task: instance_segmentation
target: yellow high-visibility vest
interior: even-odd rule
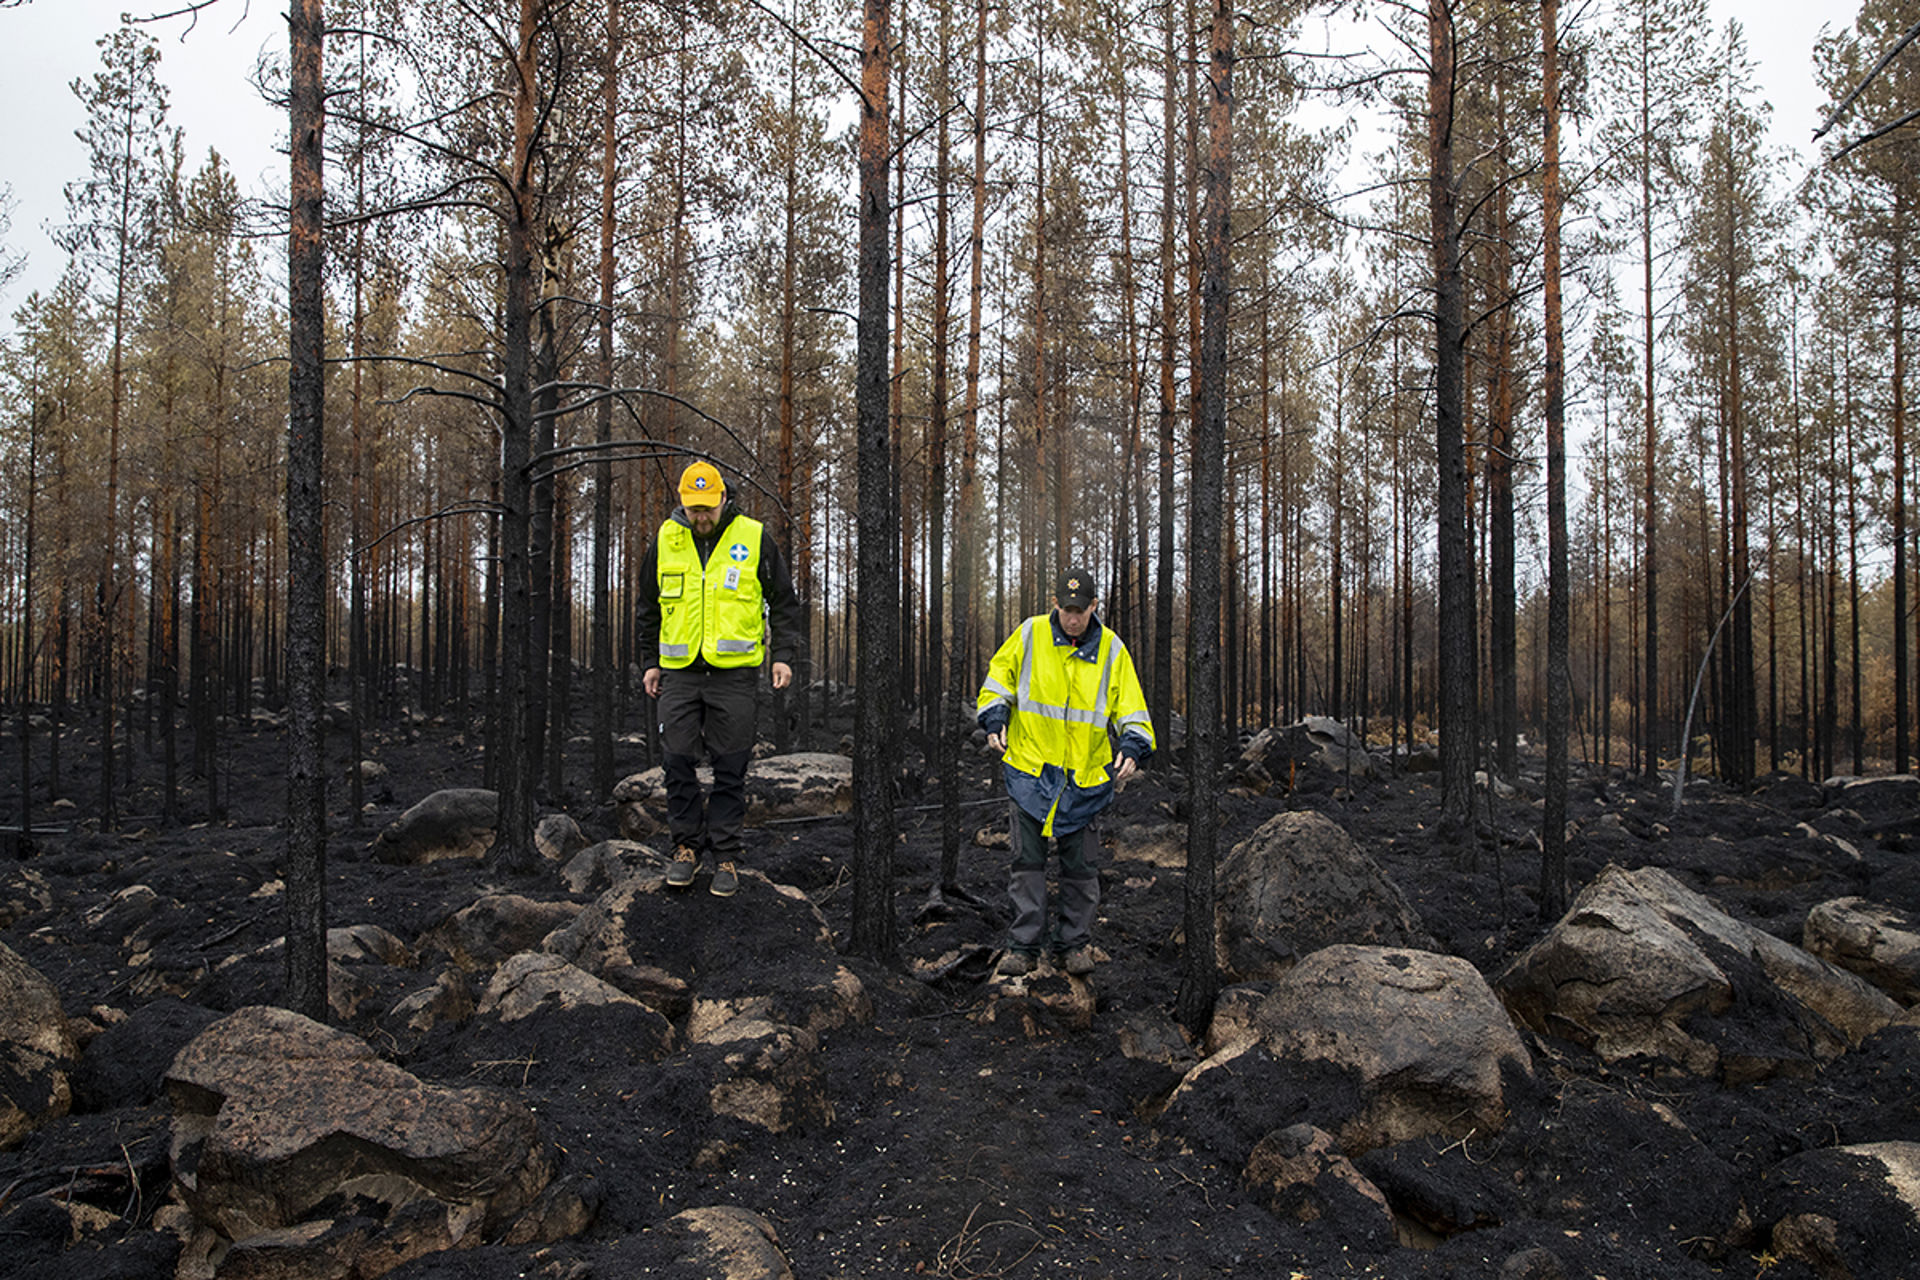
[[[1109,782],[1114,749],[1108,730],[1117,738],[1136,731],[1153,747],[1156,740],[1140,683],[1129,652],[1111,628],[1103,626],[1094,662],[1075,658],[1076,648],[1054,644],[1051,615],[1038,615],[1023,622],[995,653],[977,701],[976,714],[1003,702],[1010,707],[1005,764],[1036,777],[1047,763],[1069,770],[1077,787],[1092,788]]]
[[[660,665],[666,668],[685,668],[699,655],[716,668],[758,667],[764,656],[765,610],[759,573],[762,538],[762,523],[737,514],[722,532],[703,569],[690,527],[669,519],[659,531],[656,560],[657,583],[661,615],[659,639]]]

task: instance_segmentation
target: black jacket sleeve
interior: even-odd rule
[[[797,669],[806,651],[807,631],[803,608],[792,582],[788,566],[770,532],[763,525],[759,572],[763,595],[768,604],[771,627],[771,659]],[[657,617],[655,642],[657,645]]]
[[[641,566],[636,590],[635,619],[635,638],[638,661],[642,671],[659,666],[659,640],[661,612],[658,596],[658,575],[657,571],[658,543],[656,539],[650,542]]]

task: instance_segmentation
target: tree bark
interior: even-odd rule
[[[287,650],[289,684],[287,782],[288,805],[286,996],[289,1009],[324,1023],[328,1014],[325,878],[327,844],[322,709],[324,693],[325,581],[323,479],[324,375],[324,165],[323,0],[290,0],[290,67],[289,404],[286,506],[289,564]]]
[[[1185,937],[1176,1012],[1181,1024],[1198,1036],[1211,1020],[1220,981],[1215,961],[1214,880],[1218,813],[1216,776],[1222,757],[1220,616],[1222,503],[1195,503],[1190,506],[1188,711],[1188,827],[1185,893]],[[1216,0],[1213,12],[1209,66],[1209,140],[1203,213],[1202,354],[1199,370],[1199,414],[1193,431],[1192,472],[1195,493],[1223,493],[1226,422],[1227,333],[1229,314],[1229,217],[1231,203],[1234,10],[1229,0]]]
[[[533,659],[530,464],[534,424],[531,380],[535,195],[533,180],[538,71],[535,46],[544,0],[521,0],[513,83],[514,127],[507,198],[504,322],[502,361],[504,407],[500,462],[501,498],[499,692],[493,750],[499,798],[498,833],[492,856],[507,870],[524,874],[536,866],[531,834],[533,772],[539,762],[530,755],[529,662]]]
[[[1543,253],[1546,363],[1544,385],[1547,435],[1548,587],[1546,726],[1546,782],[1542,829],[1542,855],[1538,910],[1542,923],[1557,920],[1567,907],[1567,855],[1565,834],[1568,800],[1570,588],[1567,535],[1564,372],[1565,364],[1562,314],[1560,221],[1562,203],[1559,154],[1560,82],[1556,0],[1541,0],[1541,18],[1545,131],[1543,158]]]
[[[1173,679],[1175,503],[1174,430],[1176,411],[1176,352],[1178,306],[1177,271],[1175,150],[1177,140],[1175,24],[1176,0],[1166,0],[1164,21],[1161,246],[1161,339],[1159,365],[1157,527],[1152,674],[1152,704],[1167,721],[1167,750],[1158,754],[1164,769],[1172,766]]]
[[[1438,643],[1442,772],[1441,840],[1457,842],[1467,864],[1474,862],[1474,843],[1469,825],[1477,739],[1474,582],[1464,447],[1464,301],[1452,135],[1455,80],[1453,15],[1449,0],[1429,0],[1429,203],[1434,279],[1435,331],[1435,414],[1438,473],[1439,628]]]
[[[603,451],[593,467],[591,650],[593,697],[592,795],[598,799],[609,796],[615,783],[613,741],[615,700],[611,595],[612,464]],[[599,379],[604,389],[614,386],[614,302],[617,274],[615,255],[616,191],[618,176],[618,75],[622,42],[621,0],[606,0],[604,65],[602,83],[598,284],[599,288],[596,332]],[[612,438],[613,400],[604,397],[596,407],[595,441],[604,450]]]
[[[870,960],[891,961],[897,951],[893,874],[896,827],[893,796],[899,606],[898,576],[893,565],[899,520],[893,501],[889,431],[888,345],[889,203],[887,192],[889,145],[890,0],[866,0],[861,58],[862,80],[859,162],[860,177],[856,399],[858,450],[858,632],[854,809],[855,869],[851,951]]]

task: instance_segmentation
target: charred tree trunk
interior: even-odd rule
[[[896,824],[894,806],[899,578],[894,565],[898,515],[894,505],[889,434],[888,335],[889,214],[887,188],[889,149],[890,0],[866,0],[862,46],[862,112],[859,140],[860,177],[856,399],[858,450],[858,633],[854,810],[855,868],[851,950],[877,962],[891,960],[897,951],[893,873]]]
[[[492,854],[500,866],[517,873],[528,873],[536,866],[531,831],[533,773],[538,761],[530,752],[529,663],[533,658],[530,464],[534,429],[531,368],[535,292],[533,155],[537,108],[537,65],[535,47],[543,0],[521,0],[514,77],[514,131],[507,202],[504,319],[502,362],[504,409],[500,461],[501,500],[500,541],[500,636],[498,697],[493,749],[499,801],[497,841]]]
[[[1545,386],[1549,563],[1546,716],[1546,782],[1542,829],[1542,855],[1538,910],[1542,923],[1556,921],[1565,910],[1568,890],[1565,830],[1568,800],[1570,593],[1567,534],[1564,422],[1564,340],[1562,326],[1560,216],[1562,203],[1559,168],[1560,86],[1556,0],[1541,0],[1545,134],[1543,156],[1543,262],[1545,297]]]
[[[1168,750],[1159,754],[1164,769],[1172,765],[1174,593],[1174,424],[1176,412],[1176,348],[1178,305],[1175,202],[1177,198],[1175,158],[1177,114],[1174,0],[1167,0],[1165,8],[1163,60],[1163,156],[1161,226],[1161,296],[1160,397],[1158,409],[1158,504],[1152,668],[1152,704],[1166,720]]]
[[[1464,295],[1456,185],[1452,152],[1455,76],[1453,17],[1448,0],[1431,0],[1429,12],[1429,200],[1435,300],[1435,411],[1438,476],[1439,620],[1438,652],[1443,793],[1439,839],[1456,843],[1469,866],[1476,860],[1470,817],[1477,733],[1476,718],[1475,601],[1464,442]]]
[[[1217,842],[1217,771],[1222,758],[1220,691],[1221,671],[1220,634],[1221,525],[1225,504],[1195,503],[1190,509],[1190,607],[1188,685],[1188,826],[1184,945],[1176,1012],[1181,1024],[1197,1036],[1211,1021],[1219,980],[1215,956],[1214,877]],[[1202,357],[1198,371],[1200,410],[1193,432],[1193,483],[1195,493],[1223,493],[1226,422],[1227,333],[1229,310],[1229,216],[1231,196],[1234,12],[1229,0],[1215,0],[1209,66],[1209,139],[1203,219]]]
[[[1905,210],[1903,197],[1896,197],[1893,244],[1891,401],[1892,405],[1892,472],[1891,541],[1893,552],[1893,634],[1894,690],[1892,763],[1893,773],[1906,773],[1909,759],[1908,717],[1911,691],[1907,632],[1909,567],[1906,522],[1906,472],[1907,468],[1905,374]]]
[[[324,423],[324,165],[323,0],[293,0],[289,7],[290,61],[291,220],[289,242],[289,413],[287,455],[288,601],[287,662],[290,687],[287,771],[288,808],[286,994],[289,1008],[322,1023],[328,1015],[325,879],[326,850],[324,744],[321,714],[324,696],[325,582],[322,431]]]
[[[962,434],[961,476],[955,512],[955,571],[953,577],[952,639],[948,685],[950,706],[944,733],[958,732],[963,700],[975,671],[972,654],[976,544],[978,519],[977,459],[984,282],[986,198],[986,100],[987,0],[976,3],[975,84],[973,120],[972,215],[970,238],[969,312]],[[940,888],[951,894],[959,885],[960,831],[958,785],[943,785],[942,846]]]
[[[593,717],[592,794],[597,801],[611,795],[614,779],[615,698],[611,598],[612,465],[604,451],[612,438],[612,399],[604,396],[596,407],[595,440],[602,450],[593,467],[593,514],[591,652]],[[596,331],[599,380],[604,389],[614,386],[613,311],[617,272],[614,250],[618,169],[618,75],[622,37],[620,0],[607,0],[601,115],[601,173],[598,275],[599,292]]]

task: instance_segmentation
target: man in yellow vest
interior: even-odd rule
[[[711,894],[724,897],[735,894],[746,804],[745,778],[754,742],[759,670],[771,650],[772,687],[783,690],[791,683],[795,658],[804,640],[802,608],[779,550],[761,523],[742,514],[727,500],[725,483],[714,465],[698,460],[685,468],[679,483],[681,505],[663,525],[641,568],[636,630],[646,692],[657,700],[670,831],[676,850],[665,881],[676,889],[692,886],[704,853],[712,856]],[[695,768],[704,754],[714,768],[711,792],[704,795]]]
[[[1112,801],[1117,783],[1130,776],[1156,747],[1153,727],[1130,654],[1117,635],[1095,616],[1097,597],[1092,572],[1075,566],[1057,576],[1053,612],[1028,619],[998,648],[978,697],[976,715],[991,747],[1004,755],[1004,777],[1011,802],[1012,860],[1009,888],[1014,910],[1007,950],[998,967],[1000,975],[1019,978],[1035,970],[1044,945],[1068,974],[1085,975],[1095,967],[1091,933],[1099,898],[1098,874],[1087,851],[1088,824]],[[1048,932],[1046,869],[1049,837],[1058,851],[1059,873],[1053,926]]]

